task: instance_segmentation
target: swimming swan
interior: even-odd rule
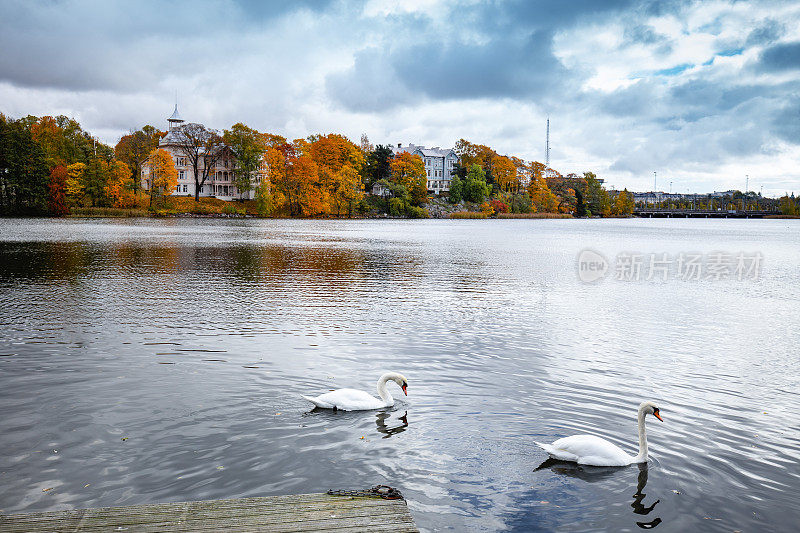
[[[555,441],[551,445],[536,443],[555,459],[593,466],[625,466],[635,463],[646,463],[648,456],[648,449],[645,426],[645,416],[650,413],[663,422],[659,409],[650,401],[641,403],[638,412],[639,453],[636,457],[630,455],[614,444],[602,438],[591,435],[578,435],[562,438]]]
[[[377,389],[380,399],[374,397],[366,392],[353,389],[340,389],[320,395],[314,398],[302,396],[317,407],[338,410],[350,411],[378,409],[393,406],[395,401],[385,386],[389,380],[397,383],[407,396],[407,380],[402,374],[391,372],[382,375],[377,384]]]

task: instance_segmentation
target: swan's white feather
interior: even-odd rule
[[[549,445],[540,443],[536,443],[552,457],[559,460],[575,462],[586,465],[599,466],[625,466],[633,463],[635,457],[630,455],[614,444],[602,438],[592,435],[576,435],[558,439]]]
[[[395,402],[386,402],[374,397],[368,393],[360,390],[347,389],[340,389],[323,394],[313,398],[304,396],[303,397],[318,407],[348,411],[367,410],[378,409],[392,406]]]

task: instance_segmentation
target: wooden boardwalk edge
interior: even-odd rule
[[[338,533],[359,532],[385,532],[412,533],[418,530],[404,500],[386,500],[378,498],[339,496],[324,494],[303,494],[297,495],[220,500],[211,500],[103,508],[69,510],[52,512],[8,515],[0,514],[0,532],[9,533],[125,531],[131,533],[208,531],[249,532],[286,532],[329,531]]]

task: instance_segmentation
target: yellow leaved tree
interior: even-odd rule
[[[175,167],[174,162],[170,153],[163,149],[155,149],[150,154],[147,161],[147,165],[149,173],[150,199],[150,208],[165,205],[165,197],[169,195],[176,189],[178,173]]]
[[[136,196],[134,190],[134,182],[128,165],[120,161],[113,161],[109,166],[109,176],[106,187],[106,194],[112,201],[113,207],[124,208],[131,208],[136,206]]]
[[[66,196],[70,201],[71,203],[78,204],[80,203],[84,196],[85,185],[84,182],[84,175],[86,167],[85,163],[75,163],[67,166],[67,172],[68,176],[65,183],[65,188]]]

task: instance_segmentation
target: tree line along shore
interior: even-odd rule
[[[176,193],[178,174],[173,156],[158,144],[167,133],[149,125],[123,136],[114,147],[98,142],[72,118],[47,116],[12,119],[0,113],[0,216],[181,216],[333,217],[482,218],[548,218],[598,216],[629,216],[634,210],[633,195],[627,191],[607,191],[593,172],[563,176],[539,162],[499,154],[489,147],[461,139],[455,147],[458,158],[447,195],[429,195],[425,167],[420,156],[405,152],[395,153],[386,145],[373,146],[365,134],[358,145],[340,134],[317,134],[290,141],[280,135],[259,132],[239,122],[221,133],[203,128],[198,154],[201,160],[216,149],[227,151],[234,162],[231,179],[239,192],[255,191],[253,199],[231,201]]]

